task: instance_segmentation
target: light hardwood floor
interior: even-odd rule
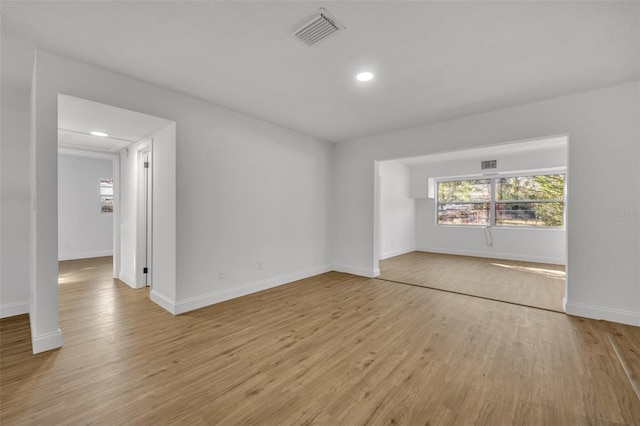
[[[416,251],[380,261],[381,279],[459,293],[560,312],[564,312],[562,308],[562,302],[565,292],[565,268],[561,265],[557,265],[466,256],[421,252]]]
[[[640,425],[640,403],[608,338],[606,323],[445,292],[337,273],[329,273],[174,317],[148,300],[148,291],[131,289],[110,277],[109,259],[61,263],[60,316],[65,346],[49,353],[32,355],[27,316],[0,320],[1,424],[87,424],[356,425]],[[620,344],[640,338],[636,327],[616,327]]]

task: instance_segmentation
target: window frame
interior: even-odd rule
[[[455,177],[446,177],[434,179],[435,226],[443,227],[483,228],[487,227],[505,229],[564,231],[566,230],[566,205],[567,183],[567,174],[566,169],[561,169],[531,170],[526,171],[503,173],[488,175],[470,175]],[[549,175],[563,175],[563,196],[562,200],[502,200],[496,200],[496,180],[501,178],[522,177],[547,176]],[[520,225],[502,225],[496,224],[496,204],[521,203],[533,203],[536,202],[558,202],[562,203],[562,226],[542,226]],[[439,187],[440,183],[448,182],[478,180],[489,180],[491,197],[489,202],[477,202],[439,203]],[[438,208],[440,204],[489,204],[489,224],[467,224],[439,223]]]

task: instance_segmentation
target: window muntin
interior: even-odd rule
[[[437,225],[487,225],[498,226],[562,228],[564,223],[564,174],[550,174],[544,175],[513,176],[490,179],[473,179],[438,182]]]

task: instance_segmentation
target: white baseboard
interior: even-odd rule
[[[175,315],[176,315],[176,304],[175,300],[173,300],[158,292],[154,290],[151,290],[150,295],[150,300],[157,304],[166,310]]]
[[[29,301],[24,301],[20,302],[17,302],[0,305],[0,318],[5,318],[18,315],[27,314],[29,313],[30,306]]]
[[[386,252],[381,254],[380,260],[383,260],[397,256],[405,254],[412,252],[416,250],[415,247],[413,248],[403,249]]]
[[[184,313],[225,301],[289,283],[295,281],[328,272],[333,270],[329,264],[281,276],[247,284],[181,300],[174,303],[167,298],[159,294],[152,292],[152,300],[157,303],[165,309],[175,315]]]
[[[566,265],[566,261],[564,259],[560,259],[553,257],[519,255],[510,253],[477,251],[471,250],[450,249],[446,248],[430,247],[417,247],[416,251],[469,256],[510,260],[561,265]]]
[[[341,264],[333,264],[333,270],[339,272],[347,273],[349,274],[361,276],[369,278],[373,278],[380,275],[380,269],[371,269]]]
[[[570,302],[566,302],[565,310],[566,314],[600,320],[603,320],[636,326],[640,326],[640,313],[613,309],[596,306]]]
[[[135,280],[136,279],[133,279],[127,275],[120,272],[118,279],[126,284],[132,288],[137,288],[134,286]]]
[[[33,354],[35,354],[55,349],[62,347],[63,342],[61,330],[59,329],[56,331],[37,336],[34,335],[32,327],[32,350]]]
[[[112,256],[114,251],[108,250],[107,251],[89,252],[84,253],[64,254],[59,254],[59,261],[82,259],[99,257]]]

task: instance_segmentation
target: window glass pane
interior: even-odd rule
[[[100,187],[101,213],[113,213],[113,179],[104,178],[100,180]]]
[[[499,178],[495,180],[496,196],[496,201],[501,200],[507,201],[528,200],[555,200],[562,201],[564,198],[564,175],[560,174],[552,175],[523,176],[515,177],[509,177]]]
[[[467,180],[443,182],[438,182],[438,203],[464,202],[489,202],[491,199],[490,184],[490,180],[486,179],[481,179],[477,180]]]
[[[112,213],[113,211],[113,198],[111,197],[101,197],[101,212],[104,213]]]
[[[438,204],[438,224],[474,225],[487,225],[489,222],[489,203],[475,203],[457,204]]]
[[[563,202],[509,202],[507,203],[495,203],[496,212],[495,221],[496,226],[562,227],[563,225]]]

